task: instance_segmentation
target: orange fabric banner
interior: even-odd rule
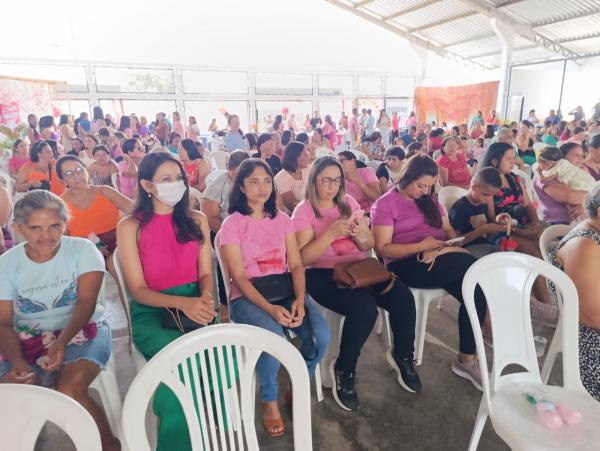
[[[491,111],[496,109],[499,81],[449,87],[416,87],[415,92],[415,104],[418,122],[422,123],[434,121],[440,126],[444,121],[449,125],[467,124],[471,116],[475,115],[478,111],[482,112],[484,118],[490,115]]]

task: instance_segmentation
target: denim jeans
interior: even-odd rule
[[[290,329],[302,342],[300,352],[306,361],[308,370],[311,378],[314,374],[316,366],[326,351],[330,338],[329,329],[325,320],[318,311],[316,306],[311,298],[306,295],[305,302],[305,317],[303,322],[299,327]],[[242,297],[231,301],[230,315],[235,323],[253,325],[270,331],[284,338],[284,327],[279,324],[264,310]],[[261,388],[261,401],[266,402],[277,400],[278,387],[277,377],[280,366],[280,362],[269,354],[263,353],[258,360],[256,368]]]

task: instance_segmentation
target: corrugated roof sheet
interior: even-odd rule
[[[359,0],[344,0],[359,10],[379,20],[386,19],[388,23],[408,31],[421,38],[447,48],[453,52],[467,58],[471,57],[477,62],[489,67],[498,66],[500,57],[493,52],[500,52],[500,41],[495,37],[488,17],[475,11],[460,0],[375,0],[366,2]],[[479,0],[484,4],[498,8],[499,11],[520,24],[533,27],[535,33],[554,41],[570,51],[580,55],[600,51],[600,0],[523,0],[512,3],[508,0]],[[513,45],[513,62],[551,58],[561,58],[560,54],[555,53],[527,39],[515,34]]]

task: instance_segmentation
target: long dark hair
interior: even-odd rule
[[[436,164],[430,157],[421,155],[415,155],[403,165],[398,182],[398,188],[403,189],[421,177],[426,176],[437,177],[438,173],[438,168]],[[432,193],[428,193],[415,200],[416,205],[423,214],[425,218],[426,223],[432,227],[438,228],[442,228],[442,217],[437,205],[434,201]]]
[[[196,144],[192,139],[187,139],[187,138],[180,141],[180,145],[184,148],[188,155],[189,159],[193,161],[194,160],[203,159],[202,155],[200,153]]]
[[[263,168],[267,174],[271,177],[272,189],[271,195],[265,203],[263,208],[266,215],[272,219],[277,215],[276,196],[276,191],[274,183],[272,170],[268,164],[257,158],[251,158],[243,161],[239,167],[237,174],[230,192],[228,212],[231,214],[237,212],[245,216],[249,215],[253,212],[249,206],[246,195],[241,190],[245,180],[252,174],[257,167]]]
[[[514,148],[512,145],[507,143],[498,142],[490,145],[484,155],[481,165],[481,167],[493,167],[497,169],[499,168],[499,165],[506,152]],[[493,160],[496,160],[495,164]]]
[[[99,106],[95,106],[93,109],[93,120],[105,120],[104,114],[102,108]]]
[[[118,130],[123,132],[128,128],[130,128],[131,124],[130,117],[125,115],[124,115],[120,117],[120,122]]]
[[[305,144],[296,141],[292,141],[287,144],[284,151],[282,161],[282,168],[287,171],[292,172],[296,172],[298,168],[298,160],[305,148]]]
[[[175,228],[176,238],[179,243],[184,243],[192,241],[204,242],[204,237],[200,228],[192,217],[191,213],[189,197],[189,183],[188,178],[182,164],[169,153],[163,152],[147,154],[140,162],[138,176],[138,192],[137,201],[132,216],[140,221],[140,229],[147,225],[154,215],[154,211],[152,198],[148,194],[143,188],[141,184],[142,180],[152,181],[153,177],[160,166],[168,161],[177,164],[186,187],[186,190],[181,200],[174,206],[172,220]]]

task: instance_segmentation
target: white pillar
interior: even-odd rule
[[[510,69],[513,43],[514,31],[510,25],[495,18],[491,18],[490,21],[492,29],[500,40],[502,52],[500,68],[501,76],[500,80],[497,105],[496,107],[497,117],[505,117],[507,113],[506,109],[508,108],[509,85]]]
[[[416,86],[422,86],[423,81],[426,77],[427,65],[428,55],[429,51],[423,47],[414,45],[416,46],[412,46],[413,50],[417,55],[421,64],[420,70],[416,77]]]

